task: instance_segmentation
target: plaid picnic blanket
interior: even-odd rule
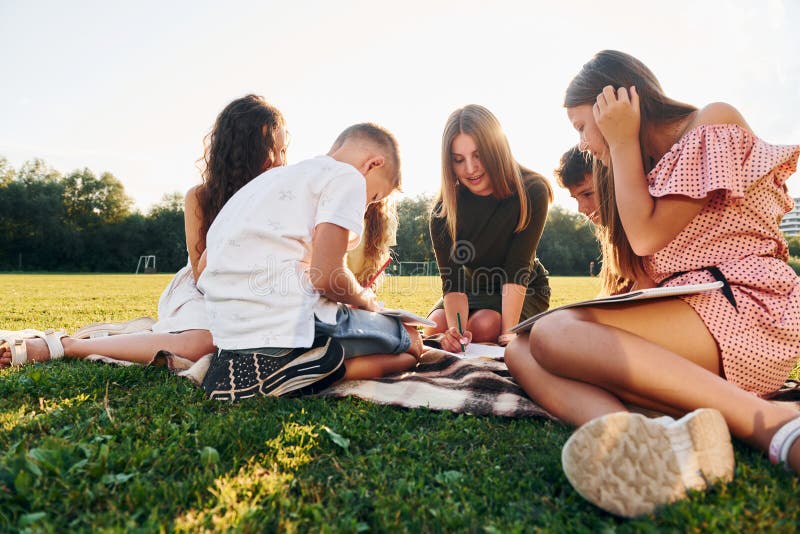
[[[343,397],[352,396],[376,403],[411,408],[424,408],[476,415],[490,415],[510,417],[553,417],[532,401],[516,383],[502,361],[488,358],[463,359],[441,350],[432,349],[424,353],[420,363],[412,370],[399,374],[378,379],[341,382],[323,391],[319,396],[332,397]]]

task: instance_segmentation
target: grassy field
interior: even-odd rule
[[[771,465],[762,455],[736,442],[736,480],[663,510],[657,515],[633,521],[618,520],[589,505],[572,490],[560,470],[560,448],[571,430],[558,422],[469,416],[379,406],[356,400],[258,398],[235,405],[206,401],[198,388],[160,368],[120,368],[76,361],[60,361],[0,371],[0,531],[58,532],[87,531],[391,532],[670,531],[798,531],[800,518],[798,478]],[[155,314],[157,299],[170,277],[163,275],[0,275],[0,329],[63,327],[71,330],[88,322]],[[425,314],[438,293],[438,282],[432,278],[397,278],[389,280],[379,298],[392,305]],[[594,296],[598,281],[588,278],[553,278],[554,305]]]

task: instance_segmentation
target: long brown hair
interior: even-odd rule
[[[608,84],[616,88],[634,86],[639,96],[641,121],[639,137],[643,164],[646,173],[650,171],[656,163],[647,156],[655,152],[648,134],[655,128],[672,126],[698,109],[693,106],[677,101],[666,96],[658,80],[649,68],[636,58],[619,51],[605,50],[596,54],[571,81],[566,91],[564,106],[568,108],[595,103],[598,96]],[[608,291],[618,277],[633,280],[643,273],[641,258],[633,252],[620,220],[616,201],[612,169],[595,160],[593,174],[600,215],[598,230],[603,256],[603,290]]]
[[[285,125],[284,117],[279,110],[265,101],[261,96],[250,94],[229,103],[217,117],[212,129],[205,137],[202,175],[203,183],[198,189],[198,204],[201,216],[200,239],[197,245],[198,253],[205,249],[205,237],[212,223],[226,202],[243,186],[272,166],[276,158],[276,151],[283,147],[275,147],[275,131]]]
[[[433,212],[432,216],[445,218],[450,238],[456,243],[457,213],[457,202],[459,183],[453,169],[451,150],[453,141],[459,134],[469,135],[475,142],[481,163],[490,178],[494,197],[504,199],[516,194],[519,200],[520,216],[514,232],[521,232],[529,223],[531,216],[528,204],[528,196],[522,179],[523,175],[530,175],[544,183],[548,190],[551,202],[553,195],[551,186],[544,177],[519,165],[513,157],[506,137],[497,118],[485,107],[472,104],[456,110],[450,115],[446,123],[442,137],[441,152],[441,184],[437,202],[440,207]]]

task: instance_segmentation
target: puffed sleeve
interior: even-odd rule
[[[741,127],[730,124],[700,125],[681,138],[648,175],[649,191],[653,197],[675,194],[697,199],[704,198],[714,191],[721,191],[732,199],[741,199],[748,188],[759,179],[774,170],[776,185],[782,185],[795,170],[799,147],[768,144]]]
[[[744,161],[752,146],[752,136],[744,130],[734,125],[704,125],[690,131],[663,157],[649,175],[649,191],[652,196],[681,195],[696,199],[704,198],[714,191],[723,190],[733,198],[743,198],[746,187],[742,171]]]

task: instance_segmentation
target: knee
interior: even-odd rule
[[[468,328],[472,335],[473,342],[496,342],[501,330],[501,320],[500,315],[496,312],[488,310],[480,310],[470,318]]]
[[[443,332],[447,329],[446,317],[444,309],[437,309],[432,312],[428,317],[428,318],[436,323],[436,326],[432,327],[423,327],[423,335],[431,335]]]
[[[206,330],[191,330],[176,334],[183,337],[183,343],[186,348],[185,353],[180,355],[195,362],[205,355],[215,351],[215,347],[211,333]]]
[[[580,335],[579,322],[571,310],[563,310],[548,315],[538,320],[533,326],[530,333],[530,352],[534,359],[545,369],[552,371],[558,363],[562,363],[564,345],[576,335]]]
[[[523,360],[531,358],[529,347],[529,342],[527,336],[518,336],[508,344],[505,350],[504,356],[504,360],[510,372],[514,375]]]
[[[532,355],[529,347],[530,343],[527,336],[519,336],[507,346],[504,359],[510,373],[524,389],[531,398],[538,401],[552,376],[552,375],[543,368]]]

